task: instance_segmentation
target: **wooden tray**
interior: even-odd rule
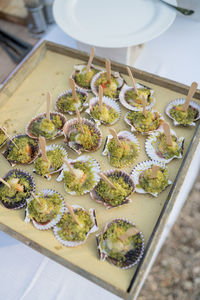
[[[98,223],[100,230],[108,222],[117,217],[125,217],[136,223],[137,227],[144,233],[145,243],[145,254],[141,262],[135,267],[128,270],[121,270],[105,261],[100,261],[96,247],[95,235],[91,236],[85,245],[72,249],[67,248],[58,243],[51,230],[44,232],[37,230],[30,224],[24,223],[24,210],[12,211],[0,206],[0,229],[38,251],[110,291],[126,299],[132,299],[136,297],[138,290],[166,223],[169,215],[172,210],[183,181],[191,162],[199,141],[200,136],[199,123],[196,128],[175,128],[177,135],[185,137],[184,159],[174,160],[168,165],[170,177],[173,181],[173,185],[162,193],[158,198],[134,193],[132,197],[132,203],[116,209],[107,210],[100,204],[93,202],[89,196],[76,197],[68,196],[64,191],[63,184],[55,182],[55,176],[50,182],[38,176],[34,175],[38,191],[44,187],[55,189],[65,196],[71,204],[76,203],[86,208],[95,207],[97,214]],[[73,70],[74,64],[88,60],[88,54],[48,42],[43,42],[26,60],[14,74],[12,74],[0,91],[0,115],[1,125],[7,125],[10,134],[24,132],[27,122],[35,115],[45,110],[46,91],[51,91],[54,103],[57,96],[64,90],[68,88],[68,79]],[[155,91],[156,102],[155,109],[159,111],[164,115],[164,109],[169,101],[178,97],[183,97],[188,92],[188,87],[178,83],[138,70],[134,70],[134,75],[138,81],[152,87]],[[130,172],[136,164],[147,158],[144,149],[145,137],[138,135],[141,148],[140,154],[134,166],[124,169]],[[110,168],[106,157],[101,156],[103,143],[99,151],[90,155],[100,162],[102,170]],[[112,69],[120,71],[129,84],[130,82],[126,72],[126,66],[112,62]],[[2,156],[0,160],[1,165],[0,176],[4,176],[7,171],[11,168]],[[122,119],[114,126],[117,131],[124,129],[130,130]],[[95,58],[94,63],[104,67],[104,59]],[[101,126],[104,138],[108,132],[108,128]],[[23,167],[19,168],[32,172],[33,166]],[[200,91],[195,94],[196,99],[200,99]],[[63,138],[59,138],[55,143],[63,143]],[[68,151],[70,157],[76,157],[72,152]],[[120,104],[123,116],[126,111]]]

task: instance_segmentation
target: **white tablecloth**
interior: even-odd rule
[[[111,300],[120,299],[115,296],[76,274],[63,267],[40,254],[5,234],[0,231],[0,300],[81,300],[85,299],[90,300],[98,300],[102,299]],[[193,80],[200,82],[200,24],[185,17],[178,16],[171,28],[161,36],[145,45],[144,49],[134,67],[153,73],[190,85]],[[46,38],[47,39],[72,47],[76,48],[76,42],[72,39],[64,34],[56,25]]]

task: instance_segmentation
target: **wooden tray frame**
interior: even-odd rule
[[[52,252],[42,247],[37,243],[25,237],[21,234],[0,223],[0,230],[6,233],[30,247],[77,273],[88,279],[111,292],[127,300],[136,299],[140,289],[141,282],[145,277],[145,273],[151,260],[153,254],[159,241],[179,193],[183,182],[197,148],[200,140],[200,122],[198,122],[196,129],[181,165],[160,214],[146,247],[144,255],[138,266],[134,275],[126,292],[121,290],[101,279],[78,267],[69,262]],[[6,101],[23,81],[39,63],[44,56],[46,51],[48,50],[74,58],[78,58],[84,61],[88,61],[88,54],[84,52],[46,41],[44,41],[39,47],[32,51],[14,73],[12,73],[4,83],[0,90],[1,101]],[[148,73],[134,68],[134,76],[138,79],[143,80],[148,82],[186,95],[189,87],[171,80]],[[121,73],[126,73],[126,65],[120,64],[112,61],[112,69],[120,72]],[[104,67],[104,59],[95,56],[94,63]],[[200,92],[199,89],[195,94],[195,99],[200,99]]]

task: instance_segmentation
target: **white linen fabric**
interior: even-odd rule
[[[103,299],[110,300],[116,300],[120,298],[110,293],[78,275],[47,258],[0,231],[0,300],[90,300],[99,300]],[[137,61],[134,67],[153,73],[190,85],[193,80],[200,81],[200,65],[199,61],[200,45],[200,23],[193,21],[186,17],[178,16],[171,28],[158,38],[145,45],[144,49]],[[45,38],[46,39],[76,48],[76,42],[65,34],[56,26],[53,29]]]

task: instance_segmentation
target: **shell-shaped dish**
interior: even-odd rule
[[[119,95],[120,91],[123,86],[125,82],[125,81],[122,77],[119,72],[114,72],[110,75],[114,77],[117,82],[118,86],[116,90],[117,92],[117,96],[113,97],[111,97],[113,100],[119,100]],[[96,85],[97,80],[100,79],[101,76],[106,73],[106,71],[102,71],[98,73],[93,77],[93,78],[91,82],[91,89],[93,93],[97,98],[98,96],[98,87]],[[108,96],[110,97],[110,96],[105,94],[103,95]]]
[[[95,118],[92,114],[93,108],[99,103],[99,99],[98,97],[94,97],[90,99],[89,103],[89,107],[86,111],[86,112],[90,117],[97,125],[98,126],[102,124],[107,125],[112,125],[116,123],[119,119],[121,114],[120,108],[117,102],[108,97],[103,96],[102,101],[103,105],[105,105],[109,112],[110,108],[111,109],[115,111],[116,115],[116,116],[112,122],[108,122],[105,118],[104,121],[100,116],[100,119]]]
[[[95,210],[92,208],[90,209],[89,210],[89,214],[92,221],[92,226],[89,231],[88,231],[84,240],[80,241],[71,241],[62,239],[62,238],[58,233],[61,228],[60,228],[58,223],[53,229],[54,234],[57,240],[62,244],[67,247],[76,247],[81,245],[85,243],[89,236],[91,234],[97,231],[98,229],[97,223]],[[84,211],[86,211],[85,209],[78,205],[72,205],[73,210],[80,209]],[[69,212],[67,208],[65,208],[65,212],[67,213]]]
[[[68,95],[72,96],[72,90],[70,89],[63,92],[63,93],[58,96],[55,105],[55,109],[60,112],[63,113],[68,113],[69,115],[73,115],[77,112],[74,110],[66,110],[59,107],[59,103],[62,98],[67,96]],[[78,107],[79,112],[81,112],[88,107],[88,93],[83,89],[79,88],[78,87],[76,91],[78,95],[86,96],[83,102],[78,105],[76,103],[77,109]]]
[[[126,93],[129,91],[133,90],[133,87],[129,86],[125,84],[122,88],[119,95],[119,99],[122,105],[129,110],[136,111],[142,111],[143,109],[142,104],[137,104],[133,99],[133,105],[127,102],[126,97]],[[155,104],[156,101],[154,96],[154,91],[150,88],[146,86],[136,83],[136,86],[138,90],[143,89],[148,89],[150,92],[150,94],[147,100],[146,110],[151,110]],[[148,104],[148,100],[149,98],[150,102]]]
[[[103,235],[104,235],[112,224],[121,222],[130,224],[134,227],[135,227],[135,223],[131,222],[125,218],[118,218],[107,224],[106,225],[102,233],[96,235],[97,244],[97,248],[99,252],[100,261],[101,260],[106,260],[110,263],[122,269],[127,269],[132,267],[136,265],[141,259],[143,255],[144,251],[144,239],[143,234],[144,233],[140,232],[135,236],[138,236],[138,242],[139,240],[138,246],[135,250],[127,251],[127,253],[123,256],[125,256],[125,260],[121,262],[121,267],[119,264],[119,260],[108,255],[110,254],[101,246],[105,246],[106,243],[104,239],[102,240]],[[130,258],[130,254],[132,254],[131,256]]]
[[[108,144],[113,138],[113,136],[112,135],[108,135],[106,138],[106,139],[103,150],[102,155],[107,156],[108,156],[109,161],[112,166],[115,167],[120,168],[128,166],[132,164],[134,164],[133,163],[137,157],[139,153],[140,146],[138,141],[136,137],[131,133],[128,131],[120,131],[117,135],[119,139],[120,140],[124,141],[128,141],[132,142],[136,145],[137,149],[137,153],[135,157],[133,157],[133,160],[129,159],[128,159],[126,163],[121,162],[121,163],[122,164],[118,165],[113,162],[113,164],[112,165],[111,158],[111,154],[108,148]],[[119,161],[117,162],[120,162],[120,158]]]
[[[16,202],[15,200],[16,194],[10,198],[9,200],[13,199],[13,201],[6,201],[1,198],[1,196],[0,195],[0,200],[3,206],[9,209],[14,209],[16,210],[25,207],[28,200],[31,196],[31,192],[34,192],[35,190],[35,183],[33,177],[27,172],[25,172],[19,169],[12,169],[5,175],[3,179],[6,181],[11,177],[13,176],[13,178],[23,178],[27,180],[29,182],[30,186],[30,190],[27,196],[26,194],[25,197],[21,200]],[[0,187],[4,186],[2,185],[4,184],[0,182]]]
[[[194,126],[196,125],[195,122],[196,121],[199,119],[200,119],[200,105],[198,104],[194,101],[190,101],[189,108],[193,108],[191,109],[196,110],[197,114],[195,118],[186,124],[185,124],[182,122],[178,122],[171,114],[171,109],[175,108],[175,107],[183,105],[185,103],[185,99],[183,98],[179,98],[170,102],[167,106],[165,111],[168,117],[172,119],[175,126],[181,125],[184,126]]]
[[[0,128],[0,148],[4,146],[8,138],[6,136],[4,132],[4,130],[3,132],[4,129],[6,132],[6,128],[4,128],[4,126],[2,131],[1,127]]]
[[[48,151],[52,151],[58,149],[60,150],[63,156],[63,159],[67,159],[68,155],[67,156],[67,152],[62,146],[55,144],[51,144],[53,145],[46,146],[46,151],[48,154]],[[51,167],[52,168],[50,168],[48,173],[44,175],[44,178],[48,179],[46,180],[51,180],[51,175],[59,172],[63,169],[64,163],[56,170]],[[40,174],[38,174],[36,169],[34,167],[33,172],[36,174],[40,176],[43,176]],[[41,157],[41,153],[40,153],[38,157]],[[35,163],[37,160],[36,158],[36,160]]]
[[[124,121],[131,127],[131,131],[133,132],[137,132],[142,134],[143,135],[148,135],[155,131],[159,130],[161,128],[162,124],[164,121],[164,117],[158,112],[156,112],[152,110],[151,112],[154,114],[155,117],[155,114],[159,116],[160,123],[156,129],[151,130],[147,131],[143,131],[136,127],[133,122],[129,119],[128,120],[128,116],[132,113],[131,112],[127,112],[124,118]]]
[[[12,167],[16,165],[17,164],[30,164],[34,162],[34,161],[37,157],[39,153],[39,149],[38,142],[35,140],[29,137],[28,135],[24,134],[19,134],[14,136],[13,135],[12,139],[7,142],[7,145],[5,151],[2,153],[4,157],[5,157]],[[12,140],[16,142],[16,139],[21,139],[23,138],[27,138],[31,140],[35,145],[33,145],[30,143],[27,144],[30,146],[31,151],[30,155],[30,159],[29,162],[24,162],[20,161],[19,154],[18,156],[18,160],[16,159],[10,159],[9,156],[10,151],[15,147],[17,149],[15,145],[13,144]],[[18,152],[20,151],[15,150]],[[16,154],[17,156],[17,153]]]
[[[131,187],[130,192],[123,200],[123,202],[119,204],[114,204],[114,205],[108,201],[105,201],[105,200],[102,196],[97,193],[97,191],[98,183],[94,188],[90,193],[91,198],[97,202],[102,204],[107,208],[105,209],[110,209],[115,207],[119,207],[126,204],[130,203],[131,201],[128,197],[133,193],[135,192],[135,185],[132,179],[129,174],[124,171],[120,170],[116,170],[112,169],[114,170],[108,170],[102,173],[107,176],[113,176],[122,177],[127,184]]]
[[[88,126],[90,130],[92,130],[94,135],[94,133],[98,135],[98,140],[96,144],[93,148],[89,149],[84,149],[82,145],[76,141],[70,141],[70,138],[72,134],[74,134],[78,133],[77,127],[78,123],[78,120],[75,118],[66,122],[65,126],[64,126],[63,130],[65,137],[65,142],[67,146],[78,154],[80,155],[83,152],[93,152],[99,149],[101,145],[102,141],[102,136],[101,132],[93,122],[87,119],[83,118],[82,119],[82,124]]]
[[[51,189],[45,189],[40,192],[36,193],[40,195],[43,194],[44,194],[44,196],[48,197],[48,196],[53,194],[57,194],[61,200],[60,210],[58,214],[56,215],[54,219],[51,220],[44,223],[40,223],[36,222],[36,220],[32,218],[30,218],[29,208],[28,206],[33,199],[34,199],[32,195],[27,201],[27,206],[25,212],[25,222],[29,222],[32,220],[33,225],[38,229],[41,230],[47,230],[55,226],[60,220],[65,210],[65,203],[64,199],[62,195],[56,191]]]
[[[144,171],[152,168],[152,166],[157,166],[164,169],[168,169],[167,168],[163,163],[157,161],[149,160],[148,161],[144,161],[136,165],[134,169],[132,170],[131,175],[132,178],[136,186],[135,192],[143,194],[148,193],[145,189],[140,186],[138,186],[140,183],[140,177],[141,175]],[[167,180],[166,184],[163,189],[162,191],[164,191],[168,186],[172,184],[172,181],[168,180]],[[152,196],[157,197],[159,193],[157,192],[150,192],[150,193]]]
[[[145,148],[146,152],[150,159],[155,160],[162,163],[166,164],[168,163],[175,158],[182,158],[183,151],[184,145],[184,137],[182,137],[178,138],[174,130],[171,129],[171,135],[176,137],[176,141],[178,145],[179,148],[177,149],[180,151],[179,155],[175,155],[169,158],[168,159],[163,157],[163,155],[159,152],[158,152],[154,146],[157,140],[157,137],[161,134],[159,133],[163,134],[164,132],[163,128],[161,127],[159,130],[154,132],[149,135],[145,142]]]
[[[27,124],[26,131],[27,135],[31,137],[32,138],[37,139],[40,137],[38,136],[43,136],[48,140],[52,140],[58,137],[63,135],[63,128],[66,122],[66,119],[64,115],[58,112],[51,112],[50,115],[50,120],[51,120],[55,117],[59,116],[62,124],[59,128],[54,128],[56,129],[52,132],[49,132],[50,137],[45,136],[44,134],[40,132],[41,133],[36,134],[31,131],[31,127],[35,124],[39,123],[44,119],[46,119],[46,113],[42,113],[36,116]]]
[[[81,156],[76,159],[77,160],[68,159],[68,161],[72,166],[77,162],[81,162],[85,164],[86,165],[87,163],[94,177],[93,179],[93,183],[90,189],[86,189],[81,193],[79,193],[75,191],[73,191],[68,188],[67,187],[65,183],[64,184],[64,188],[67,193],[71,195],[82,195],[86,194],[91,191],[94,187],[99,181],[100,179],[98,173],[99,175],[100,170],[100,166],[98,162],[94,159],[88,156],[84,155]],[[65,163],[60,174],[57,178],[57,181],[60,182],[64,180],[64,174],[66,170],[68,173],[69,169],[68,167]]]

